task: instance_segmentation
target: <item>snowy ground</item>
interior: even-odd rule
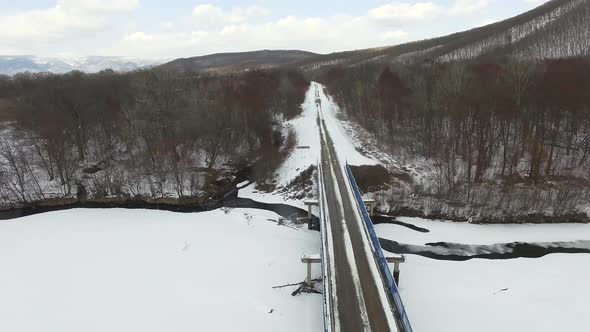
[[[320,247],[318,232],[279,226],[274,221],[279,217],[271,212],[244,209],[222,210],[191,214],[125,209],[97,210],[78,209],[37,215],[0,223],[0,331],[22,332],[135,331],[319,331],[323,327],[321,295],[290,296],[293,287],[273,290],[273,286],[303,281],[306,267],[300,262],[301,255],[317,253]],[[319,267],[313,275],[320,276]]]
[[[429,233],[421,233],[402,226],[385,224],[375,225],[375,229],[381,237],[406,244],[423,245],[434,242],[446,242],[478,245],[517,242],[562,242],[584,240],[590,240],[590,224],[494,224],[486,225],[428,220],[417,218],[398,217],[397,220],[423,228],[429,229]]]
[[[277,187],[281,188],[289,185],[299,174],[317,163],[319,156],[320,143],[319,142],[319,130],[317,124],[317,111],[315,107],[315,99],[310,88],[303,103],[301,115],[296,118],[291,120],[284,124],[284,129],[291,129],[296,133],[298,147],[289,155],[285,161],[274,174],[271,180],[275,180]],[[289,198],[289,193],[284,194],[274,193],[268,193],[256,190],[256,184],[252,184],[239,190],[239,197],[248,198],[267,203],[280,203],[289,204],[301,208],[305,208],[303,201]]]
[[[587,301],[590,296],[588,277],[590,273],[590,254],[553,254],[535,259],[487,260],[475,259],[463,262],[440,261],[413,255],[408,255],[408,263],[402,265],[400,291],[415,330],[420,332],[517,331],[587,331],[590,320],[587,315]],[[380,237],[406,243],[422,245],[428,242],[441,241],[475,244],[491,244],[501,242],[526,241],[563,241],[590,240],[590,225],[477,225],[423,220],[416,218],[398,218],[404,222],[429,229],[431,233],[420,233],[398,225],[377,225],[376,229]]]
[[[344,122],[341,121],[342,113],[340,109],[332,99],[326,94],[323,86],[314,82],[311,86],[309,94],[314,90],[318,91],[315,108],[321,108],[322,118],[336,149],[339,160],[348,162],[351,165],[374,165],[379,163],[359,152],[363,146],[363,142],[357,139],[352,138]]]

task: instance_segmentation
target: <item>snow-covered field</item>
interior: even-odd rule
[[[319,331],[323,328],[321,295],[290,296],[294,287],[272,289],[273,286],[304,281],[306,268],[300,261],[301,255],[318,253],[320,244],[317,232],[276,225],[277,215],[271,212],[247,209],[219,210],[201,213],[185,214],[157,211],[114,209],[78,209],[37,215],[0,223],[0,331],[23,332],[158,331]],[[318,267],[313,276],[320,275]]]
[[[422,332],[494,332],[501,331],[518,332],[522,331],[547,332],[561,331],[576,332],[588,331],[589,318],[587,302],[590,295],[588,280],[590,273],[590,255],[576,254],[555,254],[536,259],[493,260],[472,260],[464,262],[439,261],[412,255],[408,257],[409,263],[402,265],[400,291],[414,330]]]
[[[587,314],[587,302],[590,297],[590,286],[587,281],[590,274],[590,254],[554,254],[536,259],[521,258],[508,260],[491,260],[473,259],[465,262],[441,261],[408,254],[408,262],[402,266],[401,273],[400,291],[415,331],[425,332],[516,331],[587,331],[590,320]],[[429,229],[431,233],[420,233],[398,225],[377,225],[376,229],[380,237],[404,243],[423,245],[429,242],[442,241],[473,244],[488,244],[517,241],[570,241],[590,239],[590,225],[480,225],[422,220],[415,218],[398,218],[404,222]]]
[[[417,218],[398,217],[397,220],[423,228],[429,229],[429,233],[421,233],[402,226],[385,224],[375,225],[375,229],[381,237],[406,244],[423,245],[434,242],[445,242],[480,245],[515,242],[561,242],[585,240],[590,240],[590,224],[475,224],[428,220]]]

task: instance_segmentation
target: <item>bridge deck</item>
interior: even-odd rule
[[[371,248],[370,241],[364,228],[364,222],[360,215],[356,201],[351,193],[350,186],[343,167],[339,161],[332,141],[320,116],[319,120],[321,136],[321,170],[323,174],[323,185],[325,204],[323,214],[328,217],[329,229],[332,238],[331,261],[334,270],[332,279],[335,285],[331,285],[334,299],[332,305],[335,331],[349,332],[370,331],[397,331],[392,311]]]

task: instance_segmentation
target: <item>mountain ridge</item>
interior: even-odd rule
[[[230,54],[242,60],[223,64],[225,71],[274,67],[278,65],[294,67],[307,71],[313,71],[324,67],[339,66],[354,66],[374,62],[383,62],[407,64],[430,62],[449,62],[482,58],[493,58],[512,57],[537,60],[565,57],[586,56],[590,54],[590,0],[551,0],[531,10],[501,21],[444,36],[410,42],[397,45],[322,54],[309,53],[309,55],[295,61],[280,63],[273,62],[263,63],[257,62],[249,67],[247,60],[249,55],[259,52],[281,52],[279,51],[266,51],[214,54],[208,56],[174,60],[172,63],[186,62],[192,59],[203,59]],[[188,66],[189,70],[216,71],[216,66]],[[175,66],[168,63],[163,67],[180,70],[188,70],[180,66]],[[575,42],[586,41],[575,49],[567,46]]]
[[[299,50],[256,50],[258,51],[217,53],[208,55],[193,57],[176,59],[168,63],[162,65],[163,68],[184,71],[228,72],[245,70],[270,68],[280,66],[289,65],[307,59],[316,57],[320,54]]]

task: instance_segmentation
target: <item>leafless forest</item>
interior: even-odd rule
[[[590,2],[586,0],[553,0],[531,11],[507,20],[453,35],[398,46],[365,54],[367,61],[349,63],[339,60],[334,64],[318,67],[317,79],[325,83],[348,117],[358,124],[392,156],[411,169],[418,168],[418,172],[391,166],[396,185],[376,193],[384,207],[394,213],[424,215],[464,220],[499,221],[543,221],[547,215],[554,221],[588,221],[585,215],[590,209],[590,84]]]
[[[320,55],[297,51],[266,51],[180,59],[159,68],[124,74],[107,71],[91,75],[75,72],[64,75],[22,74],[12,77],[0,77],[0,204],[22,204],[58,197],[130,197],[207,199],[240,170],[252,168],[254,178],[264,179],[297,143],[294,135],[280,125],[298,114],[310,79],[323,82],[347,116],[399,164],[390,166],[391,186],[376,193],[383,209],[393,213],[485,221],[587,221],[590,210],[590,23],[590,0],[552,0],[537,8],[507,20],[447,36],[389,47]]]
[[[426,178],[406,185],[407,192],[391,191],[392,201],[400,200],[399,195],[421,194],[433,199],[420,202],[416,208],[425,209],[433,213],[451,209],[449,205],[477,207],[472,212],[496,215],[539,212],[559,215],[582,209],[589,203],[590,150],[590,60],[583,58],[557,59],[559,60],[486,62],[476,61],[407,66],[360,66],[350,69],[330,69],[324,78],[332,93],[350,116],[383,144],[389,154],[409,164],[427,164],[430,169]]]
[[[256,71],[236,76],[213,77],[155,69],[126,74],[119,74],[109,71],[91,75],[75,72],[64,75],[40,74],[0,78],[0,98],[12,104],[11,121],[3,127],[0,142],[0,201],[24,203],[56,197],[114,197],[193,198],[207,197],[214,190],[218,180],[254,162],[258,165],[255,176],[263,176],[280,162],[286,152],[295,144],[293,137],[281,130],[280,121],[298,115],[309,83],[299,72],[286,70]]]

